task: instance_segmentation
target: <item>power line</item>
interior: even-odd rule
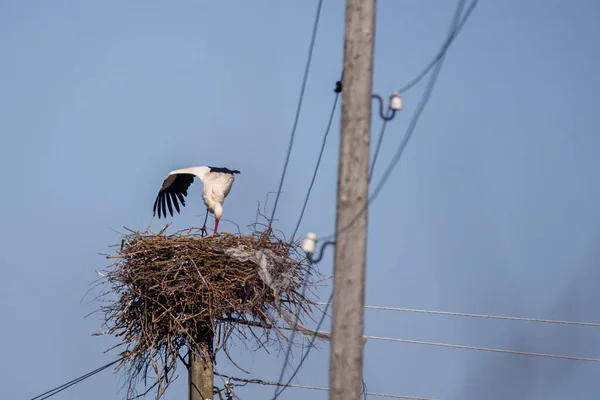
[[[448,48],[461,31],[470,14],[473,10],[478,0],[472,2],[461,20],[452,23],[446,39],[442,45],[440,50],[429,64],[412,80],[400,89],[400,94],[405,92],[420,82],[427,74],[445,54]],[[457,9],[460,13],[466,1],[463,1],[460,7],[460,11]]]
[[[431,94],[435,85],[445,58],[448,47],[452,41],[448,41],[448,44],[443,51],[441,56],[436,64],[428,85],[418,106],[400,145],[394,157],[385,172],[382,178],[371,195],[367,204],[367,207],[374,201],[383,188],[390,176],[393,170],[399,161],[405,149],[428,102]],[[453,24],[460,19],[460,12],[464,4],[464,0],[460,0],[454,17]],[[473,0],[469,9],[463,18],[466,22],[466,20],[479,0]],[[353,220],[348,226],[355,222]],[[355,220],[359,218],[356,216]],[[361,213],[365,211],[363,209]]]
[[[279,378],[278,383],[284,388],[279,391],[276,388],[275,394],[272,400],[276,400],[290,384],[297,374],[301,368],[314,344],[318,334],[318,332],[327,315],[328,309],[333,299],[333,290],[329,298],[326,306],[319,321],[315,330],[311,337],[306,353],[303,354],[298,365],[285,385],[281,385],[281,383],[285,369],[291,350],[291,348],[296,331],[295,327],[293,327],[292,335],[286,355],[286,360]],[[298,323],[298,317],[295,322]]]
[[[427,67],[422,70],[411,82],[403,87],[399,92],[402,94],[420,82],[435,65],[440,59],[440,58],[447,50],[449,46],[459,33],[471,12],[474,7],[474,3],[472,3],[465,16],[459,21],[460,16],[467,0],[460,0],[455,12],[453,19],[445,40],[440,50],[434,59],[429,63]],[[369,173],[369,181],[371,181],[378,156],[386,130],[389,117],[393,116],[393,113],[389,113],[387,118],[383,118],[383,122],[376,147]]]
[[[290,241],[293,241],[302,221],[313,187],[320,165],[326,144],[327,139],[335,113],[339,96],[342,90],[342,85],[341,81],[343,78],[343,71],[342,76],[336,84],[335,93],[336,93],[327,126],[324,134],[320,151],[316,165],[313,174],[304,202],[300,215]],[[287,349],[282,368],[278,382],[281,382],[286,369],[290,354],[291,354],[292,346],[295,334],[295,330],[291,334],[290,342]],[[278,392],[277,388],[275,391],[274,399],[276,399],[283,390]],[[306,281],[310,269],[306,269],[304,278]],[[296,313],[296,319],[295,324],[297,324],[299,319],[299,313]],[[303,288],[302,294],[304,295],[306,288],[306,284]],[[296,371],[293,376],[298,372]]]
[[[336,92],[327,127],[324,134],[320,151],[310,185],[296,226],[290,241],[293,241],[302,221],[311,193],[320,165],[326,144],[327,139],[332,123],[341,90],[341,80],[337,82],[335,92]],[[291,336],[280,375],[279,382],[281,382],[286,369],[290,354],[291,354],[292,346],[295,334],[295,329]],[[278,393],[277,388],[273,399],[276,399],[283,390]],[[307,269],[305,273],[304,280],[307,278],[310,269]],[[295,324],[297,324],[299,320],[299,314],[297,311]],[[306,284],[303,288],[302,292],[303,296],[307,287]],[[293,376],[298,372],[296,371]],[[343,78],[343,72],[342,74],[342,80]]]
[[[373,192],[369,197],[367,204],[360,210],[350,223],[338,231],[331,234],[321,240],[327,241],[336,237],[351,227],[377,197],[385,185],[391,174],[398,163],[405,149],[428,102],[438,77],[449,46],[452,41],[448,41],[447,45],[436,63],[430,79],[422,98],[413,116],[402,140],[392,160],[386,169],[383,176]],[[478,3],[478,0],[473,0],[470,5],[462,19],[459,26],[462,27]],[[461,2],[459,0],[459,8]]]
[[[558,320],[535,318],[524,317],[506,316],[470,313],[454,312],[440,311],[421,309],[401,308],[397,307],[377,306],[364,306],[365,309],[369,309],[389,311],[407,312],[454,316],[469,317],[491,319],[522,321],[533,322],[557,324],[587,326],[600,327],[600,323],[592,322],[578,321]],[[314,304],[325,305],[328,303],[322,302],[317,302]]]
[[[81,376],[75,379],[57,387],[52,389],[32,398],[31,400],[35,400],[39,399],[42,400],[47,399],[76,384],[100,372],[121,361],[124,358],[120,358],[99,368]]]
[[[432,75],[428,86],[414,115],[394,158],[384,174],[384,175],[374,192],[370,197],[365,207],[357,213],[355,217],[348,225],[337,232],[322,239],[323,243],[320,250],[319,260],[322,258],[324,247],[333,243],[329,240],[333,239],[347,229],[354,223],[377,196],[385,184],[395,166],[398,162],[415,128],[419,118],[428,101],[440,71],[446,52],[453,40],[447,40],[447,46],[443,49],[442,56],[436,62],[436,68]],[[294,372],[288,381],[288,386],[295,376],[296,376],[312,348],[317,336],[317,332],[324,321],[328,309],[333,297],[333,292],[329,298],[324,312],[318,324],[315,332],[312,336],[306,353],[302,357]],[[473,0],[462,20],[460,17],[460,12],[464,6],[464,0],[459,0],[454,18],[452,24],[455,25],[460,18],[459,28],[462,28],[466,21],[477,4],[479,0]],[[281,383],[291,348],[291,343],[290,343],[283,368],[278,382]],[[286,387],[285,385],[283,390],[276,392],[272,400],[276,400]],[[292,336],[296,333],[294,329]]]
[[[291,133],[289,144],[283,169],[280,181],[269,224],[270,228],[274,218],[277,206],[279,200],[291,154],[300,113],[309,73],[316,36],[322,7],[323,0],[318,0],[317,10],[313,28],[311,40],[306,64],[297,108],[295,117]]]
[[[443,347],[462,349],[491,352],[522,355],[540,357],[563,359],[579,361],[596,362],[600,362],[600,359],[596,358],[581,357],[562,355],[543,353],[521,351],[501,349],[464,345],[451,344],[435,342],[422,341],[379,336],[365,335],[364,337],[368,339],[397,342],[411,344],[416,344]]]
[[[416,344],[443,347],[481,351],[501,353],[521,355],[572,360],[577,361],[600,362],[600,358],[583,357],[546,353],[542,353],[503,349],[491,348],[475,346],[453,344],[437,342],[423,341],[406,339],[390,337],[370,335],[362,335],[366,339],[397,342],[411,344]],[[320,331],[318,326],[312,334],[312,338],[314,338],[318,335],[321,337],[325,337],[330,336],[331,332],[327,331]],[[321,322],[326,314],[326,309],[322,316]],[[320,303],[328,306],[332,303],[328,302],[329,303]]]
[[[252,379],[238,378],[225,375],[221,375],[227,379],[244,383],[244,385],[238,385],[241,386],[245,386],[245,384],[256,384],[272,386],[283,386],[302,389],[306,389],[324,391],[329,391],[329,388],[308,385],[288,384],[284,385],[280,383],[276,382],[266,381],[258,379]],[[370,396],[388,398],[404,399],[415,400],[440,400],[438,399],[421,397],[413,396],[402,395],[371,392],[366,392],[366,391],[362,393]]]
[[[298,221],[291,237],[290,241],[293,242],[294,238],[298,231],[304,215],[316,178],[320,165],[326,144],[327,140],[335,113],[340,92],[336,90],[336,94],[334,100],[327,127],[324,134],[320,151],[310,184],[307,192],[301,212]]]
[[[411,344],[416,344],[452,348],[501,353],[550,358],[563,359],[578,361],[595,362],[600,362],[600,358],[583,357],[546,353],[542,353],[503,349],[491,348],[475,346],[453,344],[437,342],[423,341],[390,337],[370,335],[362,335],[366,339],[388,341]],[[317,327],[312,336],[314,337],[318,334],[322,337],[326,337],[332,333],[325,331],[319,331],[319,327]],[[330,303],[324,303],[328,305]]]

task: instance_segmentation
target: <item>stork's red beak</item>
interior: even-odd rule
[[[214,233],[216,234],[218,231],[219,219],[215,219],[215,226]]]

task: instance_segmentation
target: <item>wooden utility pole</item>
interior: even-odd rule
[[[213,337],[212,332],[207,332],[198,342],[198,346],[194,351],[190,351],[189,361],[188,382],[189,387],[188,394],[188,400],[213,400],[213,386],[214,382],[213,369]]]
[[[345,34],[340,153],[338,176],[336,229],[337,235],[335,251],[334,291],[330,364],[330,400],[360,400],[362,381],[364,310],[364,292],[367,236],[367,214],[366,207],[368,199],[369,150],[371,117],[373,53],[376,0],[347,0]]]

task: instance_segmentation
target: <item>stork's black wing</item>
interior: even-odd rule
[[[161,218],[161,210],[162,212],[162,216],[167,217],[167,206],[172,217],[173,215],[173,204],[179,214],[180,210],[178,201],[180,201],[182,206],[185,206],[185,196],[187,196],[187,190],[193,182],[195,176],[192,174],[187,174],[178,174],[170,175],[165,179],[156,199],[153,208],[153,213],[156,213],[158,208],[158,217]]]

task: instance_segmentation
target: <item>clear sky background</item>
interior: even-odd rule
[[[317,1],[148,2],[140,0],[91,2],[60,0],[51,1],[0,1],[0,165],[2,169],[1,290],[1,399],[27,399],[112,361],[117,354],[103,354],[116,340],[90,335],[101,328],[99,317],[83,318],[95,308],[82,298],[108,260],[98,254],[111,252],[125,226],[142,231],[149,223],[155,195],[169,170],[194,165],[221,165],[242,170],[225,205],[224,216],[244,228],[254,220],[258,200],[263,204],[267,192],[276,190],[294,117]],[[433,95],[401,162],[370,211],[366,304],[440,310],[599,322],[600,190],[597,177],[600,166],[600,60],[598,56],[600,4],[594,0],[482,1],[450,50]],[[600,364],[368,340],[365,349],[364,378],[370,391],[449,399],[592,399],[600,389]],[[587,357],[600,357],[600,329],[367,310],[365,332],[371,335]],[[344,1],[324,1],[310,77],[287,178],[277,211],[277,227],[290,234],[296,223],[326,125],[343,59]],[[379,0],[373,90],[385,97],[412,79],[434,57],[446,33],[457,2]],[[301,232],[312,231],[324,237],[334,230],[339,120],[338,112]],[[251,375],[237,371],[224,357],[218,359],[220,371],[243,377],[277,380],[284,356],[236,348],[232,355]],[[404,95],[405,109],[390,123],[374,179],[378,180],[393,155],[425,86],[424,82]],[[54,397],[58,399],[118,399],[123,379],[108,370]],[[328,346],[324,342],[319,351],[313,351],[294,383],[328,386]],[[173,230],[203,223],[200,184],[191,189],[187,208],[174,218]],[[235,390],[240,399],[269,398],[275,388],[251,385]],[[327,393],[288,388],[282,399],[327,399]],[[179,399],[187,396],[184,370],[164,399]],[[329,250],[321,266],[322,274],[331,274],[333,252]],[[235,226],[223,220],[221,229],[235,231]],[[330,292],[326,286],[319,295],[324,302]],[[374,117],[373,128],[376,133],[382,121]]]

